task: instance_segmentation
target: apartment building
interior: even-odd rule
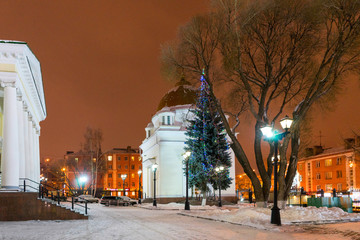
[[[316,146],[313,148],[306,149],[306,157],[300,159],[297,166],[298,170],[300,187],[303,187],[308,192],[314,192],[319,191],[322,189],[329,194],[335,188],[337,192],[358,191],[360,188],[360,147],[359,145],[360,141],[353,139],[346,139],[344,146],[336,148],[324,149],[320,146]]]
[[[132,198],[138,198],[139,187],[143,185],[141,184],[142,172],[138,172],[142,169],[142,159],[138,149],[133,149],[129,146],[126,148],[115,148],[105,153],[106,165],[106,172],[103,177],[104,195],[121,196],[125,195]]]

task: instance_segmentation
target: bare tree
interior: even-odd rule
[[[162,47],[163,68],[165,73],[184,72],[189,75],[200,74],[204,68],[207,82],[211,85],[212,99],[217,100],[223,90],[224,82],[227,89],[231,90],[234,105],[230,109],[236,117],[241,113],[238,106],[246,106],[255,122],[254,129],[255,133],[254,146],[256,165],[263,183],[262,186],[251,165],[249,158],[235,134],[236,127],[231,127],[224,114],[225,109],[218,100],[217,107],[225,123],[227,132],[231,140],[231,145],[236,157],[253,184],[258,206],[266,206],[271,186],[273,143],[270,143],[265,155],[260,128],[266,124],[274,125],[285,112],[291,112],[294,120],[290,134],[285,138],[280,148],[280,165],[278,173],[279,185],[279,199],[285,201],[295,177],[302,130],[301,126],[313,106],[335,99],[337,91],[345,81],[344,76],[359,69],[360,0],[296,0],[292,1],[282,0],[215,0],[212,12],[204,16],[196,16],[185,26],[180,29],[177,41]]]
[[[90,155],[91,175],[91,193],[94,197],[96,195],[97,187],[98,173],[102,171],[104,163],[103,158],[104,157],[101,150],[101,144],[103,139],[102,136],[102,130],[100,129],[93,129],[89,127],[88,126],[84,135],[85,140],[84,147],[84,151],[88,154]]]

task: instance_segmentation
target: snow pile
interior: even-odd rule
[[[360,214],[344,212],[342,209],[335,207],[331,208],[323,207],[319,208],[313,207],[290,207],[280,211],[282,225],[299,224],[325,223],[347,221],[360,221]],[[216,209],[218,210],[200,212],[191,211],[191,213],[184,213],[187,215],[211,219],[219,221],[223,221],[243,225],[250,226],[262,229],[274,229],[274,225],[270,224],[271,214],[271,208],[258,208],[246,206],[239,206],[239,208],[231,210],[227,209]]]
[[[184,211],[184,204],[171,203],[167,204],[158,204],[156,208],[149,205],[142,206],[142,207],[154,209],[175,210],[181,210],[181,214],[184,215],[220,221],[249,226],[261,229],[276,230],[280,230],[277,226],[270,223],[271,215],[271,208],[257,208],[249,204],[244,205],[226,206],[219,208],[215,206],[191,206],[191,211]],[[324,207],[319,208],[313,207],[288,207],[285,209],[280,211],[282,225],[305,224],[324,223],[328,223],[350,221],[360,221],[360,214],[356,213],[348,213],[337,207],[330,208]]]

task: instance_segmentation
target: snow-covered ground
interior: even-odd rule
[[[140,207],[118,207],[114,206],[106,207],[99,204],[90,204],[89,220],[51,221],[0,222],[0,239],[22,239],[26,240],[37,239],[94,239],[98,240],[127,239],[154,239],[158,240],[165,239],[189,239],[194,240],[211,239],[274,239],[278,240],[301,239],[335,240],[340,239],[360,239],[360,222],[350,222],[320,225],[309,224],[303,225],[294,225],[289,223],[295,221],[322,220],[326,219],[337,220],[360,220],[360,214],[348,214],[337,209],[291,208],[281,211],[283,225],[279,227],[270,224],[270,209],[258,209],[248,205],[226,206],[221,209],[214,207],[191,206],[191,211],[183,211],[184,205],[178,204],[158,204],[158,208],[154,208],[149,204],[144,204]]]

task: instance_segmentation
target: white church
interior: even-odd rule
[[[150,198],[154,198],[154,174],[152,167],[157,164],[155,180],[156,188],[156,198],[160,203],[164,203],[183,199],[186,195],[186,179],[184,173],[183,157],[186,137],[185,130],[187,123],[186,119],[192,117],[188,110],[195,105],[197,98],[197,89],[193,88],[183,77],[161,100],[155,114],[145,129],[146,133],[146,137],[143,141],[140,147],[143,161],[143,196]],[[221,195],[224,197],[235,197],[235,160],[234,153],[230,150],[232,165],[230,169],[230,177],[234,180],[227,190],[222,190]],[[189,189],[189,196],[191,196],[191,189]]]
[[[45,119],[47,114],[43,87],[40,63],[36,57],[25,42],[9,41],[0,40],[0,126],[1,176],[1,183],[0,191],[19,191],[24,178],[28,179],[27,184],[37,187],[35,183],[29,184],[33,181],[38,183],[40,180],[40,164],[39,143],[40,127],[39,123]],[[37,191],[30,187],[28,191]]]

